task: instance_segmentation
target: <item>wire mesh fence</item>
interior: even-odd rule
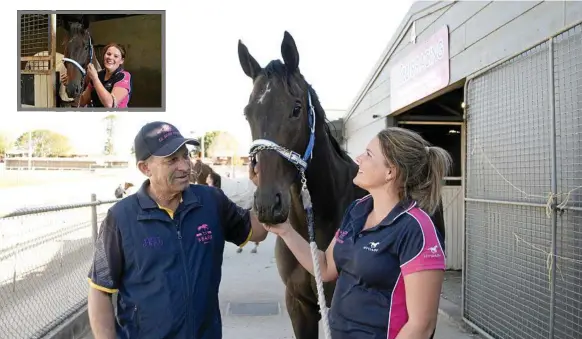
[[[469,81],[467,88],[467,159],[464,286],[463,305],[464,318],[489,338],[579,338],[582,331],[582,94],[582,26],[578,25],[498,65]]]
[[[0,338],[12,339],[29,338],[41,338],[47,333],[69,317],[86,304],[88,285],[86,279],[92,257],[94,239],[97,229],[107,210],[117,200],[110,200],[79,204],[55,206],[20,210],[0,217]]]
[[[87,280],[93,253],[93,241],[107,210],[118,200],[97,201],[94,194],[90,203],[86,203],[39,207],[31,207],[0,216],[0,339],[19,339],[42,338],[86,305],[89,286]],[[222,188],[225,194],[241,207],[250,208],[255,187],[247,178],[233,179],[223,177]]]

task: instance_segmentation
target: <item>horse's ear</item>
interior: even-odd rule
[[[293,73],[298,69],[299,61],[299,54],[294,40],[292,36],[285,30],[284,36],[281,47],[281,53],[286,67],[289,74]]]
[[[71,22],[68,20],[62,20],[62,25],[64,29],[67,33],[68,35],[70,32],[70,28]]]
[[[245,74],[249,77],[254,80],[258,75],[261,70],[260,66],[253,56],[250,54],[246,46],[239,39],[238,46],[238,51],[239,61],[242,68]]]
[[[82,26],[84,30],[86,30],[88,29],[91,22],[91,18],[90,15],[83,15],[81,21]]]

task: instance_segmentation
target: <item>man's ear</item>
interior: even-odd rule
[[[151,170],[150,170],[148,161],[139,161],[137,164],[137,166],[141,173],[148,177],[152,176],[151,175]]]

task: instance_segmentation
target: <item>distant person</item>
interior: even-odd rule
[[[207,185],[221,189],[221,176],[217,173],[213,171],[209,173],[206,179],[206,181]]]
[[[128,190],[134,186],[133,184],[129,182],[125,182],[124,184],[121,184],[116,188],[115,193],[114,192],[116,198],[119,199],[123,198],[128,195],[132,193]]]
[[[225,242],[231,242],[238,246],[249,241],[258,242],[266,238],[267,233],[253,212],[239,207],[220,190],[203,185],[190,184],[189,176],[192,165],[186,144],[198,146],[198,141],[184,138],[174,126],[163,122],[151,122],[142,127],[134,139],[134,148],[138,170],[147,177],[138,191],[113,205],[102,222],[95,245],[93,260],[89,273],[88,311],[90,324],[95,338],[176,338],[222,339],[222,324],[218,295]],[[117,292],[117,307],[115,313],[110,296]]]
[[[87,67],[86,81],[90,81],[81,95],[79,101],[79,106],[84,107],[88,105],[94,107],[121,108],[127,108],[132,92],[132,78],[130,73],[124,70],[123,66],[126,54],[125,49],[121,46],[115,43],[111,43],[105,47],[101,64],[103,68],[99,73],[91,63]],[[61,81],[65,86],[68,81],[66,71],[61,74]]]

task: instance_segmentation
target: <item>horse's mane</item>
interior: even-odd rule
[[[332,134],[329,125],[330,122],[326,116],[325,110],[321,106],[319,99],[316,92],[311,85],[307,82],[302,74],[298,70],[297,72],[298,76],[289,75],[285,64],[279,60],[272,60],[262,70],[262,74],[269,79],[273,77],[279,78],[290,93],[296,96],[300,95],[299,91],[301,90],[298,84],[299,80],[305,82],[312,98],[312,103],[315,109],[316,120],[317,119],[324,122],[323,126],[329,140],[334,150],[340,157],[346,161],[353,162],[350,156],[345,152]],[[295,80],[296,84],[291,83],[291,80]]]
[[[69,33],[71,37],[75,36],[76,35],[84,35],[85,31],[85,30],[82,24],[78,22],[71,22],[69,28]]]

